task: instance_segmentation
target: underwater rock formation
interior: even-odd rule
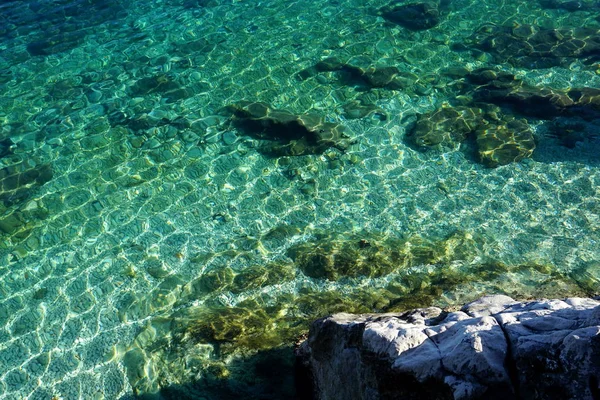
[[[435,242],[418,235],[412,235],[406,238],[381,237],[377,235],[360,234],[349,237],[342,237],[330,234],[319,234],[312,240],[292,246],[287,252],[287,256],[293,260],[295,267],[311,278],[334,281],[346,278],[368,278],[385,276],[391,273],[417,265],[447,263],[451,260],[466,260],[475,257],[477,245],[476,241],[469,233],[458,231],[446,237]]]
[[[411,30],[425,30],[434,27],[440,23],[440,12],[436,3],[432,2],[424,2],[422,3],[415,3],[397,6],[393,4],[387,6],[380,9],[380,15],[387,20]]]
[[[321,84],[326,82],[342,88],[339,92],[343,93],[345,88],[350,87],[361,94],[343,104],[344,118],[355,119],[370,116],[381,121],[387,120],[388,116],[386,111],[376,105],[376,100],[389,97],[384,92],[390,90],[396,91],[400,90],[410,93],[421,93],[428,90],[432,83],[427,79],[421,79],[414,73],[402,70],[396,66],[385,66],[371,65],[366,67],[354,65],[352,59],[343,60],[335,56],[330,56],[305,69],[297,73],[297,79],[303,81],[314,77]],[[341,98],[348,98],[343,94]],[[394,96],[389,91],[389,96]]]
[[[549,137],[555,137],[561,145],[572,148],[579,142],[598,137],[594,122],[600,119],[600,89],[594,88],[573,88],[561,90],[545,87],[537,87],[529,85],[508,72],[485,69],[480,69],[468,74],[466,78],[468,84],[464,92],[469,97],[477,104],[487,103],[501,106],[504,110],[527,117],[531,117],[549,121],[544,124],[547,128]]]
[[[403,252],[405,246],[400,242],[394,244],[383,242],[371,241],[358,239],[352,240],[343,240],[327,239],[304,243],[294,246],[288,250],[288,256],[293,259],[297,267],[306,275],[313,278],[335,281],[343,277],[374,277],[387,275],[397,268],[403,267],[409,255]]]
[[[514,120],[496,111],[487,113],[477,107],[442,107],[432,112],[419,115],[415,126],[410,134],[411,140],[419,146],[430,147],[440,145],[446,147],[455,147],[471,135],[475,136],[477,149],[481,162],[490,167],[507,164],[518,161],[530,156],[535,148],[535,142],[529,125],[523,120]]]
[[[313,114],[294,114],[288,111],[274,109],[268,104],[261,102],[254,102],[242,101],[226,107],[227,112],[232,114],[232,121],[236,127],[246,134],[263,141],[258,150],[265,154],[275,156],[294,156],[312,154],[319,154],[332,147],[344,150],[352,143],[344,132],[344,127],[340,124],[323,121],[323,117]]]
[[[532,86],[510,73],[499,70],[482,68],[459,76],[456,86],[460,91],[457,97],[460,106],[443,106],[431,112],[419,115],[413,129],[406,137],[414,144],[421,147],[439,146],[449,148],[455,148],[467,138],[473,137],[480,160],[485,164],[492,167],[518,161],[531,156],[536,146],[531,127],[524,119],[515,119],[512,114],[552,121],[547,124],[549,136],[555,137],[560,143],[570,148],[574,147],[576,142],[595,137],[594,128],[587,130],[584,121],[591,121],[600,119],[600,89],[592,88],[573,88],[562,90],[545,87]]]
[[[435,307],[414,310],[398,314],[362,315],[338,314],[318,320],[312,326],[309,336],[297,352],[313,378],[316,398],[373,399],[449,399],[461,400],[490,399],[596,399],[600,389],[600,301],[582,298],[571,298],[564,300],[543,300],[519,303],[507,296],[498,295],[484,297],[463,307],[461,311],[445,312]]]
[[[395,90],[399,90],[405,88],[409,82],[407,81],[406,76],[410,74],[403,74],[396,66],[391,66],[387,67],[372,67],[365,70],[361,70],[361,76],[367,83],[370,87],[379,88],[386,88]]]
[[[253,383],[243,388],[247,371],[236,368],[239,363],[250,366],[255,356],[286,348],[278,357],[285,358],[298,338],[306,333],[312,321],[334,313],[402,312],[415,307],[427,307],[467,293],[479,293],[483,290],[500,292],[511,286],[512,293],[561,296],[565,294],[597,295],[599,278],[595,264],[585,265],[573,273],[578,277],[564,276],[552,264],[534,263],[519,265],[507,265],[487,259],[482,251],[487,245],[484,238],[459,231],[441,239],[427,238],[415,234],[403,239],[360,231],[350,238],[328,232],[318,232],[312,241],[291,247],[288,255],[294,262],[283,261],[251,266],[238,270],[223,264],[215,264],[203,275],[187,283],[177,274],[161,278],[162,273],[149,272],[154,279],[165,279],[156,290],[120,305],[119,317],[123,320],[134,319],[140,308],[154,311],[130,347],[119,352],[130,384],[136,393],[141,394],[174,389],[173,384],[184,391],[193,388],[205,394],[208,388],[235,388],[239,398],[264,398],[267,388],[247,397],[239,395],[257,390]],[[310,277],[310,282],[297,284],[300,273]],[[230,304],[231,294],[242,294],[242,300]],[[531,286],[512,286],[524,279],[515,276],[525,277],[525,285],[536,285],[532,293]],[[211,256],[202,256],[197,259],[198,263],[207,264]],[[335,280],[335,288],[325,288]]]
[[[483,114],[481,109],[470,107],[441,107],[432,112],[419,115],[412,133],[412,137],[415,144],[419,146],[429,146],[440,145],[452,147],[466,139],[468,135],[475,131],[477,127],[483,123]]]
[[[525,120],[512,120],[505,124],[490,124],[486,126],[480,125],[476,131],[476,140],[479,157],[484,164],[490,167],[505,165],[512,162],[517,162],[523,159],[531,156],[535,148],[535,141],[530,127]]]
[[[566,90],[560,90],[544,87],[534,87],[518,79],[509,73],[485,69],[474,71],[466,78],[474,84],[474,89],[470,94],[476,102],[494,103],[499,105],[512,107],[514,111],[523,115],[544,119],[551,119],[561,116],[575,116],[587,119],[600,118],[600,89],[592,88],[573,88]]]
[[[45,56],[59,53],[73,49],[84,43],[86,35],[83,31],[76,31],[78,32],[55,33],[51,35],[50,39],[30,42],[26,48],[30,55],[35,56]]]
[[[600,57],[600,30],[588,28],[562,29],[553,29],[543,28],[533,25],[500,26],[492,25],[485,25],[476,32],[472,39],[474,46],[479,49],[492,55],[497,63],[508,63],[518,67],[531,68],[547,68],[555,66],[567,66],[575,59],[581,59],[585,61],[596,60]]]
[[[383,88],[393,90],[400,90],[408,88],[416,82],[418,77],[412,73],[400,71],[397,67],[393,66],[381,67],[373,66],[366,68],[362,68],[343,61],[336,57],[329,57],[320,61],[313,66],[303,70],[298,73],[298,79],[304,80],[323,72],[335,72],[339,74],[340,81],[351,85],[363,86],[368,89],[375,88]]]

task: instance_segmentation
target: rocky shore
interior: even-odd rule
[[[570,298],[563,300],[542,300],[518,302],[506,295],[487,296],[466,305],[460,311],[450,312],[434,307],[413,310],[398,314],[337,314],[315,321],[308,337],[299,347],[297,353],[312,382],[314,397],[318,399],[447,399],[600,399],[600,301],[586,298]]]

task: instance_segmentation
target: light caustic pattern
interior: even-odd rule
[[[599,185],[598,142],[584,135],[565,147],[540,120],[528,120],[537,143],[533,158],[492,169],[480,164],[468,141],[446,148],[423,150],[406,139],[417,116],[456,100],[462,72],[499,63],[497,54],[461,48],[483,24],[535,24],[547,29],[599,24],[586,13],[543,8],[536,2],[471,2],[440,4],[440,22],[430,29],[412,30],[387,20],[377,13],[387,2],[285,1],[248,2],[181,0],[165,3],[98,1],[82,12],[80,2],[8,2],[2,6],[0,97],[0,399],[116,399],[208,377],[214,381],[239,380],[237,388],[243,387],[244,361],[232,364],[236,354],[288,345],[305,331],[309,320],[333,311],[397,310],[410,306],[457,304],[485,292],[505,292],[517,297],[592,293],[598,281]],[[343,125],[353,145],[295,157],[269,157],[258,150],[261,144],[222,113],[224,107],[242,101],[263,102],[296,115],[314,113],[325,121]],[[599,87],[600,81],[593,67],[575,58],[569,64],[529,70],[520,65],[500,65],[532,86]],[[343,60],[345,67],[313,66],[332,57]],[[394,86],[376,81],[383,71],[393,71]],[[568,121],[556,129],[573,130]]]

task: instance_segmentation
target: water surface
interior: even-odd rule
[[[160,392],[166,399],[293,398],[292,345],[308,328],[308,322],[332,312],[394,311],[427,305],[453,306],[489,293],[505,293],[517,298],[599,294],[599,102],[540,111],[504,99],[493,105],[477,100],[479,83],[469,82],[469,74],[486,68],[514,75],[516,93],[534,96],[549,90],[581,100],[571,89],[600,88],[599,7],[595,2],[448,0],[398,12],[415,12],[416,25],[396,20],[393,9],[411,3],[379,1],[280,1],[176,0],[172,1],[46,0],[2,2],[0,15],[0,399],[126,399]],[[485,122],[507,126],[510,119],[523,119],[536,145],[522,160],[493,167],[479,156],[482,145],[471,132],[464,139],[423,147],[413,137],[417,119],[443,107],[474,107],[487,112]],[[288,117],[343,128],[345,144],[309,147],[297,153],[251,128],[242,102],[264,103]],[[393,66],[392,83],[376,81],[375,73]],[[539,32],[556,52],[540,54]],[[256,117],[259,125],[271,128],[282,120]],[[242,109],[233,118],[231,105]],[[558,38],[574,36],[568,44]]]

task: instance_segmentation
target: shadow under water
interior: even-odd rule
[[[303,376],[296,376],[301,373],[297,368],[293,346],[284,347],[260,351],[252,355],[232,359],[226,366],[215,363],[204,370],[201,377],[183,384],[168,385],[160,389],[157,393],[134,396],[124,396],[120,400],[131,400],[135,399],[146,400],[189,400],[208,399],[231,400],[277,400],[281,399],[298,400],[310,400],[311,396],[311,390]]]

